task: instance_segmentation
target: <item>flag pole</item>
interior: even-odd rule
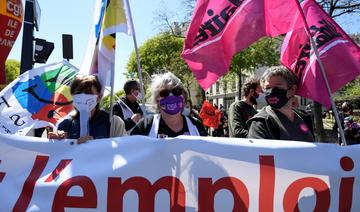
[[[111,71],[110,75],[111,79],[110,78],[111,82],[110,97],[110,117],[109,115],[110,121],[110,126],[114,125],[113,124],[113,103],[114,87],[114,80],[115,64],[113,63],[111,63],[111,68],[110,72]],[[112,133],[112,129],[114,128],[110,127],[110,137],[113,132]]]
[[[144,118],[144,124],[146,128],[147,122],[147,113],[144,98],[145,94],[144,89],[144,85],[142,76],[142,72],[140,63],[140,59],[138,49],[136,38],[134,25],[133,23],[131,11],[129,2],[128,0],[124,0],[127,12],[128,12],[128,16],[130,24],[130,28],[133,39],[135,52],[138,72],[140,84],[140,90],[143,95],[142,102]]]
[[[332,97],[332,95],[330,87],[324,66],[320,58],[320,55],[318,49],[314,40],[311,34],[306,18],[302,9],[299,1],[295,0],[297,4],[298,9],[304,22],[305,26],[305,30],[310,40],[311,46],[314,51],[317,60],[319,64],[322,75],[324,79],[328,94],[330,99],[334,114],[336,123],[337,123],[342,144],[347,145],[347,144],[341,122],[339,116],[339,114],[334,101]]]

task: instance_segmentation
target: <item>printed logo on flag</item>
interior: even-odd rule
[[[313,38],[316,47],[323,66],[322,68],[312,47],[306,30],[297,27],[288,32],[282,45],[281,58],[281,63],[293,71],[299,78],[299,84],[298,95],[312,99],[320,103],[329,109],[331,105],[331,96],[327,93],[333,93],[355,78],[360,74],[360,49],[335,21],[328,15],[316,1],[312,0],[307,0],[302,3],[302,7],[309,27],[309,32]],[[329,84],[329,90],[326,86],[326,80]]]
[[[22,107],[22,108],[26,109],[32,114],[32,118],[44,121],[49,122],[55,125],[59,119],[67,114],[73,109],[72,102],[72,97],[70,93],[70,84],[77,72],[66,66],[59,67],[60,68],[49,71],[23,82],[19,81],[12,87],[13,94]]]
[[[70,85],[77,74],[78,70],[65,61],[48,65],[30,70],[21,75],[2,90],[0,92],[0,133],[21,135],[25,135],[32,129],[55,125],[67,116],[73,108],[72,103],[72,97],[70,93]]]
[[[194,40],[194,44],[193,45],[194,47],[207,40],[217,35],[222,32],[225,27],[227,23],[235,12],[241,5],[244,1],[242,0],[229,0],[229,3],[232,3],[220,8],[216,8],[219,12],[212,10],[214,9],[208,9],[206,14],[210,17],[202,23]]]
[[[8,0],[6,5],[6,9],[8,13],[15,16],[16,17],[22,17],[23,10],[22,8],[22,4],[20,0]]]
[[[318,21],[318,22],[315,26],[315,24],[310,27],[310,31],[315,41],[317,48],[319,49],[328,44],[335,41],[335,39],[339,38],[343,38],[343,36],[337,31],[336,26],[335,26],[330,22],[323,19]],[[310,61],[311,51],[311,47],[310,42],[308,39],[306,43],[299,44],[299,49],[301,49],[300,53],[294,67],[295,73],[298,77],[301,80],[304,73],[303,73],[305,69]]]
[[[13,46],[20,31],[22,25],[23,13],[23,9],[21,0],[2,0],[0,3],[0,65],[0,84],[6,84],[6,76],[4,64]]]

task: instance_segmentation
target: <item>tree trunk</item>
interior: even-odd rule
[[[187,85],[185,86],[188,93],[188,97],[191,101],[191,96],[190,87],[191,86]]]
[[[200,85],[199,86],[199,91],[200,89],[202,99],[201,104],[206,100],[206,94],[204,90],[202,89]]]
[[[241,70],[239,70],[238,74],[237,72],[238,78],[238,100],[241,100],[242,95],[241,94],[242,81]]]
[[[322,115],[322,105],[316,102],[314,102],[314,112],[313,110],[314,114],[315,129],[315,133],[316,137],[319,142],[324,142],[325,140],[325,136],[323,124]]]

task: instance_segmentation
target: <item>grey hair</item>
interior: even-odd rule
[[[264,88],[264,86],[265,82],[269,80],[271,77],[275,76],[279,76],[283,78],[287,83],[289,87],[290,87],[294,85],[298,85],[298,80],[296,76],[293,72],[289,70],[284,66],[276,66],[268,68],[262,76],[260,82],[262,87]]]
[[[175,88],[179,88],[183,90],[185,102],[186,102],[187,98],[187,93],[180,79],[170,72],[165,73],[153,75],[152,77],[151,92],[151,101],[153,108],[155,112],[159,112],[160,111],[159,98],[159,94],[162,89],[171,90]]]

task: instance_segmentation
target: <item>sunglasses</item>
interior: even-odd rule
[[[179,96],[184,94],[183,90],[181,88],[177,87],[173,88],[172,90],[164,89],[159,92],[159,96],[162,97],[166,97],[170,95],[171,92],[174,96]]]

